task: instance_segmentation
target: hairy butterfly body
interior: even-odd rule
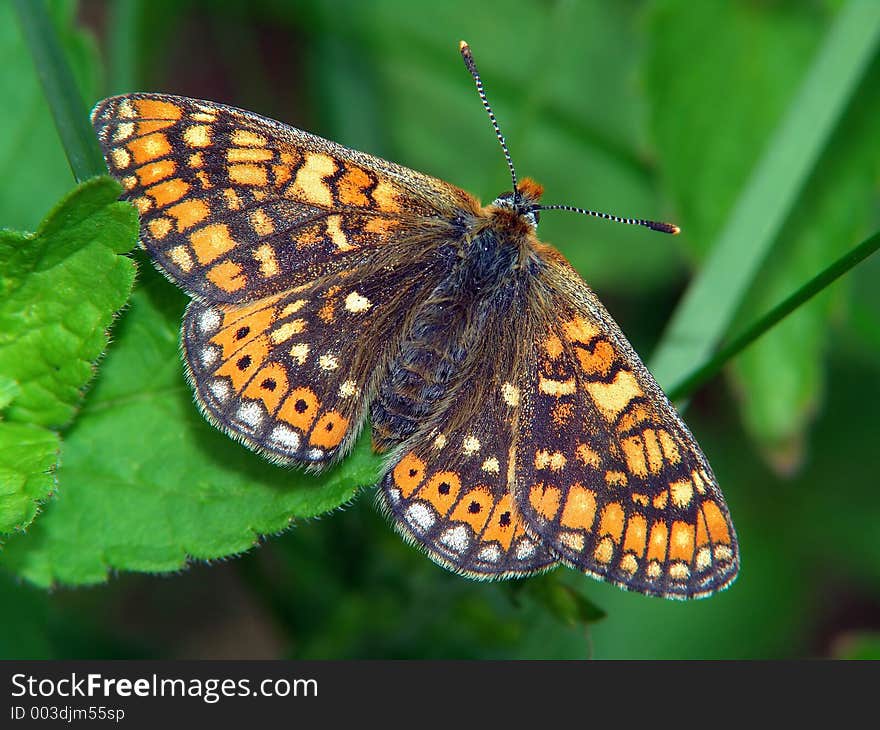
[[[368,418],[376,450],[389,453],[388,468],[379,485],[379,499],[399,531],[441,564],[471,577],[498,578],[531,574],[562,563],[629,589],[671,598],[702,597],[728,585],[739,569],[736,538],[723,497],[699,446],[601,303],[560,254],[536,238],[539,211],[561,206],[540,206],[541,187],[527,178],[519,183],[466,44],[461,49],[505,152],[514,180],[513,189],[487,206],[447,183],[247,112],[210,102],[157,94],[131,94],[101,101],[91,115],[109,167],[141,214],[141,241],[161,271],[192,297],[181,328],[186,369],[199,406],[211,422],[271,460],[318,470],[346,455]],[[625,220],[673,233],[670,224]]]

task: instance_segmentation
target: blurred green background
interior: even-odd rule
[[[847,3],[830,1],[650,2],[357,2],[81,1],[49,4],[87,105],[114,92],[162,91],[234,104],[445,179],[488,201],[508,187],[507,169],[457,50],[460,38],[469,41],[521,176],[533,176],[546,187],[545,202],[573,204],[625,215],[674,220],[684,231],[677,239],[562,213],[542,216],[540,237],[561,249],[600,296],[645,359],[652,353],[688,281],[712,248],[782,119],[797,112],[798,91]],[[880,259],[875,255],[786,321],[695,395],[685,417],[713,464],[737,525],[744,567],[730,591],[686,605],[629,594],[567,571],[515,585],[479,584],[448,574],[401,541],[374,508],[367,489],[347,508],[301,524],[239,557],[169,575],[117,574],[104,585],[43,591],[7,573],[0,574],[0,658],[237,657],[354,658],[724,658],[876,656],[880,641]],[[875,130],[880,108],[880,63],[875,54],[847,93],[832,132],[799,185],[797,200],[737,310],[736,332],[880,226],[880,152]],[[74,183],[9,0],[0,0],[0,99],[0,226],[30,231]],[[172,300],[178,295],[141,264],[141,278]],[[576,609],[562,603],[574,596],[589,602]]]

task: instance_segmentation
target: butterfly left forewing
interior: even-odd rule
[[[552,306],[547,308],[534,343],[533,364],[524,383],[513,492],[519,509],[528,527],[569,565],[632,590],[674,598],[705,596],[728,585],[738,570],[737,542],[728,510],[708,462],[684,423],[597,298],[560,256],[550,256],[542,274]]]
[[[191,295],[203,300],[230,302],[252,301],[348,268],[365,256],[382,255],[382,248],[403,238],[424,247],[426,238],[438,239],[461,211],[473,208],[473,198],[454,186],[249,112],[212,102],[159,94],[132,94],[102,100],[91,116],[110,171],[124,185],[124,198],[133,202],[141,216],[141,242],[164,273]]]

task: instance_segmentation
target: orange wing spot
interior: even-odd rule
[[[647,532],[647,523],[645,517],[640,514],[634,514],[628,519],[623,547],[624,551],[633,553],[638,557],[642,557],[646,548]]]
[[[687,506],[691,502],[693,495],[693,486],[690,480],[680,480],[669,484],[672,501],[675,506],[682,508]]]
[[[204,167],[204,160],[202,152],[198,152],[190,155],[188,159],[188,163],[190,167],[198,169]]]
[[[492,514],[482,536],[482,541],[498,541],[506,551],[509,546],[513,536],[515,526],[519,523],[520,519],[513,506],[513,499],[509,493],[505,493],[496,503]]]
[[[223,194],[226,201],[227,208],[231,211],[238,211],[242,206],[242,202],[236,191],[230,187],[223,190]]]
[[[194,263],[193,259],[188,249],[185,245],[179,245],[169,250],[168,255],[172,262],[185,273],[188,273],[192,270]]]
[[[644,453],[643,442],[640,436],[636,435],[623,440],[621,443],[629,472],[635,476],[640,477],[648,476],[647,466]]]
[[[627,370],[619,370],[612,383],[596,382],[589,382],[584,385],[594,402],[604,417],[610,422],[630,403],[633,398],[645,395],[632,372]]]
[[[450,471],[442,471],[433,475],[426,485],[420,489],[417,496],[433,505],[439,515],[445,516],[456,502],[461,488],[460,478],[456,472]]]
[[[236,242],[232,237],[226,224],[210,224],[190,234],[190,241],[200,263],[204,265],[210,263],[236,246]]]
[[[606,340],[599,340],[596,344],[592,353],[583,348],[577,348],[576,353],[584,372],[591,375],[596,374],[606,375],[610,369],[616,357],[615,352],[611,344]]]
[[[319,402],[315,392],[306,387],[300,387],[290,392],[277,414],[277,418],[285,421],[303,432],[307,432],[315,419],[319,406]]]
[[[543,341],[542,346],[544,350],[550,359],[553,360],[557,359],[563,352],[563,347],[559,338],[555,335],[550,335]]]
[[[701,509],[705,518],[709,534],[713,543],[731,543],[730,535],[725,518],[717,504],[711,500],[707,500],[703,504]]]
[[[164,239],[171,230],[172,226],[172,221],[168,218],[164,217],[160,217],[149,221],[148,226],[149,231],[156,239],[160,240]]]
[[[392,230],[401,224],[399,220],[378,216],[370,216],[362,228],[365,232],[382,236],[388,235]]]
[[[227,162],[231,163],[252,162],[264,162],[273,159],[274,155],[273,151],[265,148],[229,148],[227,151]]]
[[[275,411],[288,390],[288,382],[285,368],[280,363],[269,363],[258,372],[244,390],[243,396],[256,400],[261,400],[270,414]]]
[[[661,471],[663,464],[663,456],[661,450],[660,443],[657,438],[654,430],[648,428],[643,430],[642,435],[647,456],[648,467],[650,472],[656,474]]]
[[[372,196],[380,211],[393,213],[401,210],[398,198],[398,189],[385,180],[381,180],[373,192]]]
[[[652,502],[652,506],[656,509],[660,510],[665,509],[668,503],[669,495],[669,490],[665,490],[655,496]]]
[[[610,563],[614,555],[614,544],[608,536],[599,541],[594,551],[594,557],[598,562],[606,564]]]
[[[564,336],[570,341],[574,342],[587,343],[594,337],[599,334],[599,329],[592,323],[580,315],[570,321],[563,324],[562,327]]]
[[[596,493],[583,487],[575,482],[571,487],[568,493],[559,523],[566,527],[583,529],[590,532],[595,518],[597,506]]]
[[[305,161],[299,169],[292,187],[292,191],[296,197],[314,205],[326,208],[332,207],[333,203],[332,193],[324,178],[334,174],[337,168],[335,161],[327,155],[307,151],[305,155]]]
[[[601,458],[597,452],[584,443],[581,443],[576,447],[575,452],[577,458],[583,463],[598,469],[601,464]]]
[[[367,197],[364,193],[364,189],[371,185],[371,180],[367,173],[361,169],[350,165],[346,165],[346,172],[339,181],[337,191],[340,202],[346,205],[365,207],[369,207],[369,201]]]
[[[171,153],[171,146],[165,134],[157,132],[146,136],[138,138],[128,143],[128,149],[132,154],[137,165],[141,165],[154,159],[166,156]]]
[[[326,220],[326,224],[327,234],[339,251],[346,251],[357,248],[350,244],[348,238],[341,228],[341,216],[337,215],[331,215]]]
[[[273,164],[271,167],[275,187],[280,187],[290,180],[291,176],[291,168],[286,165]]]
[[[268,182],[266,168],[260,165],[248,164],[234,164],[228,166],[227,170],[230,181],[244,185],[257,186],[266,186]]]
[[[188,146],[197,148],[202,147],[207,147],[212,144],[211,137],[211,131],[210,127],[203,125],[194,125],[187,128],[184,132],[183,137],[184,141]]]
[[[678,447],[674,440],[666,430],[661,428],[656,432],[660,442],[665,459],[672,464],[676,464],[680,462],[681,458],[680,452]]]
[[[636,404],[626,413],[620,417],[617,428],[620,433],[627,432],[639,424],[653,419],[653,413],[643,404]]]
[[[174,103],[152,99],[136,99],[134,103],[139,116],[150,119],[167,120],[179,120],[182,116],[182,111],[181,107]]]
[[[283,297],[286,296],[287,292],[280,292],[280,293],[272,295],[243,306],[237,305],[228,305],[223,308],[223,327],[229,327],[239,321],[247,318],[256,313],[265,309],[271,309],[274,304]]]
[[[605,472],[605,483],[609,486],[626,486],[628,482],[626,474],[620,471],[609,471],[611,470]]]
[[[184,201],[168,209],[167,213],[177,219],[177,230],[181,232],[203,221],[208,217],[210,212],[206,202],[195,198],[190,200]]]
[[[136,130],[138,135],[144,135],[165,129],[174,125],[173,121],[150,120],[152,121],[142,121],[136,124]]]
[[[263,136],[248,130],[240,129],[235,129],[231,135],[231,140],[233,144],[239,145],[245,147],[263,147],[268,144],[268,140]]]
[[[256,234],[260,236],[268,236],[275,232],[274,224],[270,216],[261,208],[251,211],[249,216],[249,220]]]
[[[214,266],[207,274],[207,278],[219,288],[227,292],[238,291],[246,286],[246,278],[242,273],[242,268],[240,265],[230,261],[225,261]]]
[[[317,223],[298,230],[291,236],[291,240],[300,248],[311,246],[320,243],[325,240],[324,233],[324,227],[321,223]]]
[[[705,517],[701,509],[697,514],[696,537],[696,544],[699,546],[707,545],[709,542],[709,537]]]
[[[574,414],[574,406],[570,403],[558,402],[551,411],[551,417],[555,425],[560,428],[565,427],[570,421]]]
[[[468,491],[461,496],[449,517],[450,521],[458,521],[468,523],[475,533],[479,534],[490,517],[494,501],[488,489],[482,485]]]
[[[337,446],[343,440],[349,421],[338,412],[333,409],[320,417],[314,427],[311,433],[310,440],[311,445],[329,449]]]
[[[670,540],[669,555],[670,560],[681,560],[689,564],[694,556],[694,526],[688,524],[682,521],[674,521],[672,527]]]
[[[634,503],[643,506],[647,506],[649,503],[649,499],[646,494],[638,493],[632,493],[631,498]]]
[[[221,355],[224,360],[229,359],[238,350],[247,345],[259,336],[263,334],[273,321],[273,312],[272,308],[266,308],[254,312],[245,319],[236,321],[232,326],[225,326],[210,339],[211,343],[221,346]]]
[[[600,520],[600,524],[597,535],[609,535],[615,543],[619,543],[623,532],[624,512],[621,504],[617,502],[610,502],[603,508]]]
[[[157,184],[146,190],[146,194],[153,198],[156,201],[157,207],[164,207],[176,201],[185,196],[190,189],[190,185],[179,178],[173,178],[167,181]]]
[[[261,274],[265,277],[269,278],[278,274],[280,270],[275,254],[274,250],[270,244],[263,244],[256,249],[253,253],[254,258],[259,261]]]
[[[268,355],[268,349],[263,339],[255,339],[228,360],[224,361],[215,374],[219,376],[229,377],[236,392],[241,392],[245,385],[260,368]]]
[[[208,174],[204,170],[200,170],[196,172],[195,176],[198,181],[204,190],[211,189],[213,185]]]
[[[665,563],[668,538],[668,528],[665,522],[659,521],[655,521],[651,528],[647,556],[648,560],[658,560]]]
[[[555,487],[546,485],[541,483],[532,486],[530,490],[529,497],[530,504],[537,513],[548,520],[553,520],[559,509],[561,493],[559,489]]]

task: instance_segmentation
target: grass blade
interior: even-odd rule
[[[855,247],[824,270],[750,326],[747,330],[733,340],[702,366],[687,374],[668,394],[673,401],[688,397],[693,391],[717,374],[725,364],[799,307],[880,248],[880,231]]]
[[[106,171],[101,153],[88,118],[88,113],[43,0],[12,0],[25,39],[29,48],[72,171],[77,182],[102,174]]]
[[[669,392],[678,392],[693,363],[706,362],[726,331],[762,261],[768,252],[848,103],[880,40],[880,4],[871,0],[850,0],[840,11],[787,113],[773,135],[765,153],[753,172],[704,266],[683,297],[651,361],[651,368],[658,382]]]

